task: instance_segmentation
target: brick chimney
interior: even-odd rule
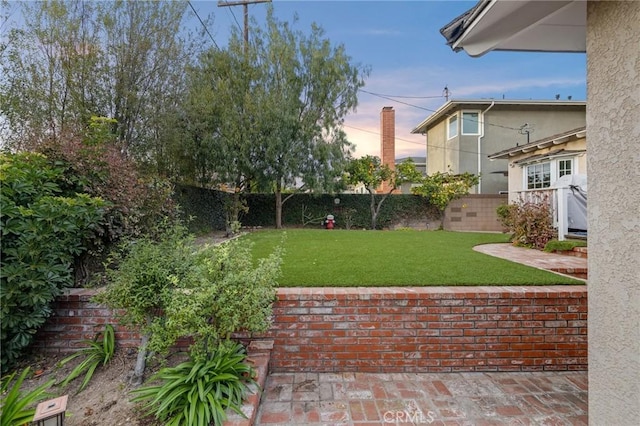
[[[395,170],[395,112],[392,106],[386,106],[382,108],[380,117],[381,123],[381,163],[388,165],[391,170]],[[387,183],[385,182],[378,188],[377,192],[387,193],[390,189]]]

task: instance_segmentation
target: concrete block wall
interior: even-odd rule
[[[452,287],[368,288],[280,288],[275,306],[272,329],[263,336],[253,336],[254,339],[273,339],[274,343],[271,359],[271,370],[283,372],[426,372],[580,370],[587,369],[587,286],[548,286],[544,287]],[[56,313],[38,335],[36,346],[48,351],[67,352],[82,345],[81,340],[91,338],[108,322],[114,323],[112,312],[90,303],[90,291],[74,290],[59,299]],[[119,325],[116,329],[117,344],[123,347],[136,347],[138,334]]]
[[[506,204],[508,200],[507,195],[497,194],[471,194],[451,202],[445,212],[444,229],[454,231],[459,231],[502,232],[503,228],[498,218],[496,210],[501,204]]]

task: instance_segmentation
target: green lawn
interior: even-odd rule
[[[283,233],[285,233],[282,276],[279,282],[282,287],[311,286],[434,286],[457,285],[527,285],[582,284],[584,282],[472,251],[473,246],[486,243],[507,242],[509,236],[502,234],[478,233],[463,233],[443,231],[376,231],[316,230],[293,229],[284,231],[273,230],[254,232],[242,237],[254,242],[254,258],[266,257],[282,240]]]

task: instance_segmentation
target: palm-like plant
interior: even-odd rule
[[[13,382],[17,372],[12,373],[2,379],[0,387],[0,426],[8,426],[23,425],[32,421],[35,413],[35,404],[49,396],[46,392],[49,387],[54,383],[54,379],[49,380],[31,391],[25,393],[21,392],[21,386],[29,372],[30,368],[26,367],[22,372],[17,379]]]
[[[145,405],[148,414],[152,414],[169,426],[176,426],[186,424],[196,426],[221,425],[226,418],[226,409],[230,409],[246,418],[241,409],[242,403],[249,390],[249,385],[255,384],[253,368],[246,363],[246,354],[242,345],[234,344],[229,348],[222,346],[205,360],[190,360],[173,367],[162,368],[150,381],[160,380],[160,384],[148,386],[132,391],[136,396],[131,401],[148,401]]]
[[[115,333],[112,325],[106,324],[104,333],[97,333],[93,340],[84,341],[88,346],[79,350],[79,351],[60,361],[59,366],[63,366],[75,358],[83,356],[85,357],[69,374],[59,385],[63,387],[76,378],[85,372],[85,376],[76,394],[81,392],[88,384],[98,366],[107,364],[113,357],[115,349]],[[103,334],[101,342],[98,338]]]

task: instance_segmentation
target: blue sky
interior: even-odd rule
[[[345,121],[345,128],[350,140],[356,145],[355,158],[367,154],[380,156],[380,112],[383,106],[393,106],[396,112],[396,157],[425,155],[425,137],[410,134],[411,129],[444,103],[443,90],[447,85],[453,99],[470,98],[521,99],[554,99],[556,94],[561,94],[561,99],[586,100],[586,56],[582,54],[493,52],[479,58],[471,58],[465,52],[455,53],[446,44],[438,30],[453,19],[475,5],[476,1],[355,1],[328,1],[274,0],[272,4],[278,19],[291,21],[295,13],[300,18],[295,28],[306,31],[313,21],[321,26],[332,43],[344,45],[353,62],[370,66],[371,72],[366,82],[365,91],[389,97],[393,100],[361,92],[357,112],[350,114]],[[243,25],[243,7],[217,7],[218,1],[191,1],[201,18],[213,13],[213,24],[208,28],[219,46],[223,46],[228,38],[230,26]],[[267,4],[249,5],[249,16],[263,23]],[[192,25],[200,25],[191,11]]]

